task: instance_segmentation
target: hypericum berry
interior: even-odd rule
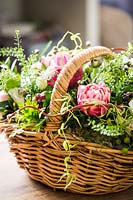
[[[100,58],[95,59],[91,60],[91,64],[93,68],[95,68],[99,67],[102,63],[102,59]]]
[[[40,100],[41,95],[39,94],[41,93],[37,93],[35,97],[36,102],[37,101]]]
[[[39,54],[40,50],[39,52],[39,49],[35,49],[34,52],[34,54]]]
[[[125,65],[121,68],[124,70],[128,70],[128,65]]]
[[[115,143],[118,145],[121,144],[121,140],[119,139],[120,138],[116,139]]]
[[[31,94],[28,94],[25,96],[25,100],[29,99],[32,100],[32,95]]]
[[[130,144],[130,136],[129,138],[128,136],[124,138],[124,143],[126,144]]]
[[[122,99],[125,101],[130,101],[131,97],[132,99],[133,94],[131,92],[127,92],[122,95]]]
[[[127,154],[129,149],[127,147],[123,147],[122,150],[123,153],[126,154]]]
[[[43,101],[45,98],[45,94],[43,93],[37,93],[35,97],[35,100],[38,102]]]

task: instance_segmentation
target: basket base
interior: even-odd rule
[[[74,151],[71,154],[71,159],[74,163],[67,163],[70,164],[71,174],[69,175],[75,175],[75,180],[70,180],[71,184],[67,187],[67,191],[75,193],[84,194],[102,195],[103,194],[114,193],[125,190],[133,186],[133,169],[132,160],[129,159],[130,163],[126,161],[122,163],[122,159],[120,155],[116,155],[106,154],[102,152],[98,153],[98,156],[95,151],[94,154],[89,152],[84,155],[83,152],[78,154]],[[16,135],[11,144],[11,150],[15,155],[18,163],[20,167],[26,170],[31,178],[55,189],[66,189],[66,181],[68,177],[64,176],[65,168],[64,161],[67,156],[69,156],[68,152],[61,149],[54,149],[53,145],[47,146],[46,140],[44,143],[40,135],[38,139],[33,137],[36,135],[29,135],[25,137],[25,133],[17,136]],[[32,145],[26,142],[28,140],[32,141]],[[21,140],[21,144],[17,142]],[[33,138],[36,140],[33,142]],[[73,178],[72,176],[68,178]]]
[[[24,131],[20,133],[15,135],[14,137],[8,138],[10,146],[11,151],[15,154],[17,161],[20,167],[26,170],[31,178],[51,187],[55,189],[65,189],[70,192],[82,194],[89,194],[98,195],[110,193],[115,193],[120,191],[125,190],[133,186],[133,153],[132,151],[125,155],[123,155],[121,151],[102,147],[102,146],[93,143],[81,142],[77,143],[77,139],[76,139],[70,135],[66,135],[67,139],[73,145],[77,144],[74,149],[70,150],[72,152],[64,150],[63,145],[64,137],[51,132],[49,133],[37,133],[30,131]],[[11,129],[8,129],[7,134],[8,136]]]
[[[132,200],[133,198],[133,188],[128,189],[122,192],[111,194],[98,196],[86,195],[74,194],[69,192],[65,192],[57,189],[56,191],[42,184],[37,181],[34,181],[27,176],[24,170],[19,169],[15,159],[12,153],[9,153],[9,148],[6,140],[4,140],[0,138],[0,152],[2,152],[0,159],[0,178],[1,182],[0,187],[0,199],[13,200],[22,200],[20,199],[29,200],[27,199],[38,200],[42,199],[51,200],[71,200],[75,199],[90,200],[94,199],[97,200],[119,200],[117,199],[124,200]],[[12,180],[15,178],[15,181]]]

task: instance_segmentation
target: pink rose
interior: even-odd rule
[[[53,67],[56,66],[64,66],[72,57],[66,52],[57,52],[56,54],[52,56],[51,60],[51,64]]]
[[[0,90],[0,102],[8,101],[8,95],[6,91],[2,90],[1,92]]]
[[[66,64],[69,59],[70,61],[71,57],[68,53],[64,52],[57,52],[57,53],[51,56],[47,56],[46,58],[46,56],[42,56],[41,60],[41,64],[42,63],[46,65],[46,67],[53,66],[53,67],[62,66]]]
[[[78,89],[77,97],[78,105],[81,106],[91,102],[95,104],[100,104],[98,105],[91,105],[87,107],[81,107],[81,109],[86,115],[95,116],[100,116],[106,113],[107,109],[104,105],[102,107],[102,104],[106,104],[110,102],[110,90],[105,84],[102,80],[99,84],[92,83],[85,86],[83,85],[79,86]]]
[[[43,56],[41,60],[42,63],[46,65],[46,66],[51,68],[51,72],[52,71],[54,71],[54,75],[53,73],[50,80],[48,80],[48,84],[52,86],[53,87],[57,78],[63,67],[72,57],[66,52],[57,52],[56,54],[50,57],[50,56],[47,57]],[[70,82],[70,85],[71,87],[76,85],[79,79],[80,80],[82,77],[82,69],[79,69]],[[53,67],[53,70],[52,69]]]

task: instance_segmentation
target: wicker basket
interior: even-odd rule
[[[72,135],[65,135],[71,144],[76,144],[75,148],[71,149],[71,151],[64,150],[63,145],[64,137],[58,134],[57,131],[61,123],[61,116],[57,115],[49,117],[49,118],[45,129],[38,133],[28,130],[18,130],[19,133],[9,139],[11,150],[16,156],[19,166],[27,171],[30,177],[47,185],[53,188],[63,189],[66,188],[66,178],[68,184],[67,191],[84,194],[103,194],[121,191],[133,186],[133,151],[129,151],[126,155],[122,154],[121,150],[117,150],[104,147],[95,143],[81,142],[71,134]],[[110,49],[103,47],[92,47],[76,56],[65,66],[59,75],[53,90],[50,106],[50,113],[59,113],[62,103],[54,100],[59,99],[68,91],[69,82],[75,73],[81,66],[84,63],[98,56],[112,53]],[[68,162],[69,176],[64,175],[66,167],[65,166],[64,161],[69,155],[71,159]],[[6,125],[5,131],[9,136],[10,132],[17,126],[12,125]]]

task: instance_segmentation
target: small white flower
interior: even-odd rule
[[[8,69],[8,66],[5,64],[1,64],[0,67],[4,69]]]
[[[47,80],[49,80],[53,77],[51,76],[54,76],[55,72],[55,69],[54,68],[50,66],[51,67],[49,67],[44,71],[41,73],[43,77]]]
[[[130,62],[133,67],[133,58],[132,59],[131,57]]]
[[[38,78],[37,76],[36,83],[37,87],[41,90],[44,90],[47,86],[47,81],[44,77],[40,76]]]
[[[127,64],[129,62],[129,58],[128,57],[123,55],[122,57],[124,64]]]

